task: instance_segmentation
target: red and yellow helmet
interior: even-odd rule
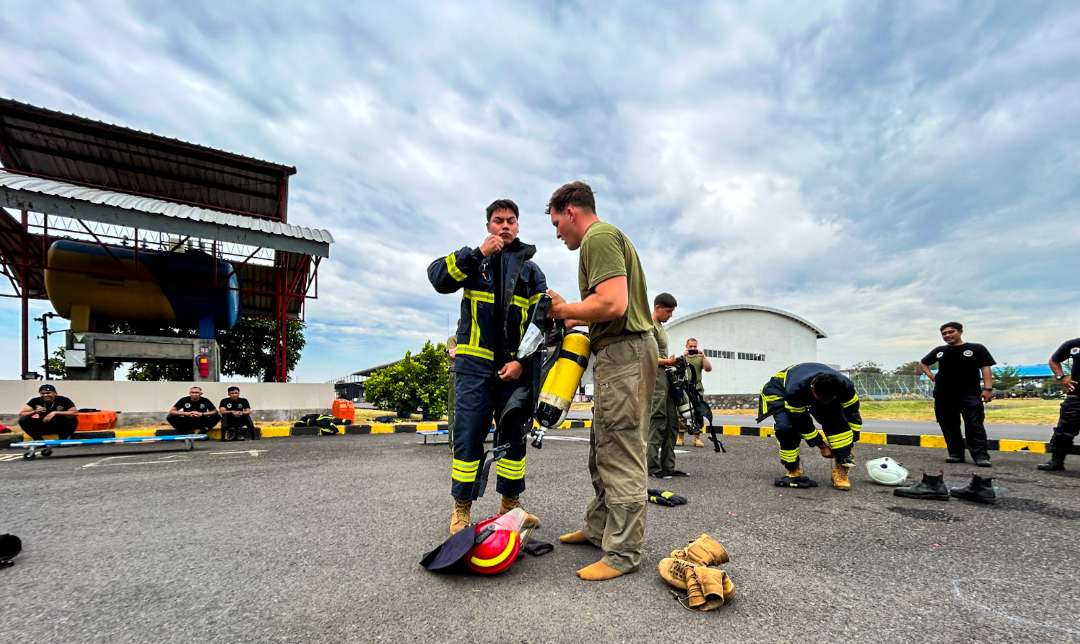
[[[510,512],[481,521],[475,525],[476,543],[469,551],[466,557],[467,566],[475,573],[487,575],[499,574],[505,570],[516,560],[521,549],[520,531],[523,518],[521,510],[516,508]]]

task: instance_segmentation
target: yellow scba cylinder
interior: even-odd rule
[[[548,428],[556,427],[564,420],[569,410],[574,396],[588,363],[590,353],[590,341],[587,334],[575,331],[567,333],[561,344],[558,358],[549,371],[540,391],[536,417],[539,424]]]

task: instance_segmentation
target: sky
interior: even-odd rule
[[[651,296],[669,290],[680,300],[676,316],[723,304],[760,304],[792,311],[827,331],[818,358],[844,366],[869,359],[891,367],[918,358],[940,342],[937,329],[947,319],[965,323],[965,339],[987,345],[999,363],[1042,363],[1059,343],[1080,335],[1077,289],[1080,259],[1080,6],[1067,2],[522,2],[278,3],[240,2],[68,2],[7,0],[0,24],[0,96],[298,167],[290,185],[289,223],[331,230],[336,241],[320,270],[319,298],[307,304],[307,346],[293,378],[316,383],[394,359],[449,334],[460,300],[435,293],[426,279],[426,264],[458,247],[478,245],[484,236],[484,208],[496,198],[511,197],[521,208],[521,239],[538,246],[536,259],[556,291],[575,294],[577,257],[556,240],[544,207],[553,190],[569,180],[585,179],[595,190],[598,215],[628,233],[642,258]],[[18,302],[5,298],[0,303],[0,351],[18,356]],[[15,359],[0,366],[0,378],[18,378]]]

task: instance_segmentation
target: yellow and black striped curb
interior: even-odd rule
[[[415,423],[385,423],[353,424],[342,427],[346,435],[439,432],[447,430],[447,423],[443,422]],[[862,431],[859,440],[860,444],[908,446],[945,449],[946,445],[942,435],[909,435]],[[988,439],[988,449],[992,451],[1013,452],[1049,453],[1049,442],[1015,439]],[[79,438],[107,438],[164,436],[179,433],[172,429],[138,428],[140,429],[79,432]],[[260,426],[262,438],[283,438],[297,436],[317,436],[321,434],[321,427],[301,427],[290,425],[273,424]],[[726,436],[746,436],[768,438],[774,435],[774,427],[726,425],[716,427]],[[581,429],[591,427],[591,420],[566,420],[557,429]],[[211,440],[221,440],[221,429],[213,429],[208,436]],[[1080,446],[1073,446],[1072,454],[1080,454]],[[6,436],[21,438],[21,434],[15,433]]]
[[[929,448],[947,448],[942,435],[908,435],[861,431],[859,441],[862,444],[911,446]],[[1049,442],[1014,439],[987,439],[988,449],[992,451],[1013,452],[1047,453],[1049,449]],[[729,436],[755,436],[763,438],[772,437],[775,433],[773,427],[723,425],[723,434]],[[1080,446],[1074,446],[1073,453],[1080,454]]]
[[[387,423],[353,424],[339,427],[347,435],[409,433],[443,431],[447,430],[447,423],[443,422],[419,423]],[[175,435],[181,432],[171,429],[147,427],[140,428],[82,432],[77,433],[77,437],[83,439],[100,438],[147,437]],[[259,425],[261,438],[283,438],[297,436],[320,436],[322,431],[322,427],[307,427],[288,424]],[[558,429],[578,429],[591,427],[591,420],[567,420],[560,425]],[[220,429],[212,429],[207,436],[211,440],[219,440],[223,437]],[[22,433],[0,435],[0,440],[10,437],[14,440],[22,440]],[[45,438],[58,438],[49,435]]]

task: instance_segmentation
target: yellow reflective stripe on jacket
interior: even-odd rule
[[[807,409],[806,405],[802,407],[791,406],[786,400],[784,403],[785,408],[790,412],[795,413],[806,413]]]
[[[463,483],[470,483],[475,481],[479,467],[480,460],[470,461],[464,461],[453,458],[452,465],[452,480]]]
[[[457,347],[457,355],[466,355],[494,361],[494,351],[478,346],[470,344],[459,344]]]
[[[854,431],[861,431],[861,429],[862,425],[851,422],[848,422],[849,428],[850,429]]]
[[[468,277],[457,267],[455,254],[452,251],[445,259],[448,273],[457,281],[465,281]]]
[[[470,300],[479,301],[490,303],[494,303],[494,293],[492,292],[469,289],[464,289],[464,296]]]
[[[505,458],[501,458],[495,462],[497,475],[508,480],[520,480],[524,478],[525,472],[525,458],[518,461],[509,460]]]
[[[828,436],[828,441],[831,448],[837,449],[849,446],[854,442],[854,437],[853,432],[850,430],[841,433]]]
[[[844,403],[842,403],[842,407],[846,408],[856,404],[859,400],[857,393],[856,392],[851,399]]]
[[[518,306],[521,310],[521,316],[519,332],[519,338],[523,337],[525,332],[525,328],[528,316],[528,309],[539,301],[542,294],[538,293],[528,298],[515,295],[512,298],[513,305]]]

